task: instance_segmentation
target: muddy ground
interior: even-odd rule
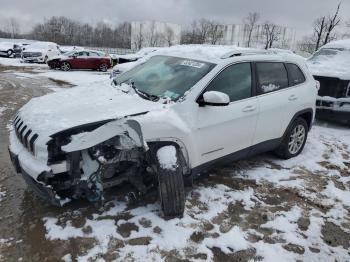
[[[337,145],[338,149],[334,149],[332,142],[329,143],[329,152],[325,151],[318,163],[322,171],[317,175],[301,165],[290,167],[281,166],[275,162],[273,156],[263,155],[214,170],[204,175],[196,181],[193,190],[187,189],[186,215],[196,220],[198,214],[209,212],[211,206],[202,200],[204,189],[224,185],[227,192],[253,190],[252,197],[254,204],[251,208],[246,208],[244,201],[229,201],[228,196],[222,203],[228,204],[225,208],[208,219],[200,219],[197,225],[193,225],[193,232],[186,240],[193,249],[186,248],[169,250],[151,248],[150,253],[159,252],[155,260],[178,261],[206,260],[223,261],[243,261],[254,260],[259,261],[265,259],[254,245],[256,243],[279,244],[287,254],[291,253],[291,260],[303,260],[313,254],[323,254],[320,261],[350,261],[350,226],[349,207],[341,203],[342,216],[338,223],[328,213],[336,204],[317,194],[325,189],[330,180],[337,188],[345,192],[350,190],[350,182],[346,178],[350,176],[350,149],[340,141]],[[98,205],[92,205],[83,201],[76,201],[61,208],[53,207],[40,200],[29,190],[20,176],[14,172],[7,152],[9,125],[16,111],[31,98],[51,92],[52,87],[61,88],[72,88],[68,83],[42,77],[29,78],[15,76],[13,72],[33,73],[30,68],[6,67],[0,65],[0,107],[7,108],[0,117],[0,192],[6,192],[0,203],[0,261],[62,261],[63,257],[66,261],[75,260],[86,255],[99,243],[92,233],[94,229],[87,225],[87,221],[93,219],[98,221],[113,220],[118,237],[111,238],[105,250],[86,258],[90,261],[139,260],[134,250],[123,254],[125,247],[147,246],[165,230],[144,215],[138,216],[132,211],[145,205],[156,206],[156,194],[151,194],[141,202],[131,205],[126,202],[126,207],[117,213],[109,214],[118,201],[124,201],[124,195],[130,188],[126,187],[108,193],[106,201]],[[261,226],[276,218],[280,213],[287,214],[296,205],[301,214],[295,222],[295,231],[299,238],[305,233],[305,239],[309,239],[307,235],[313,215],[322,219],[319,238],[305,245],[300,245],[290,242],[277,228]],[[293,178],[287,177],[286,180],[303,180],[303,190],[294,187],[277,185],[274,181],[260,180],[243,175],[248,169],[263,167],[278,172],[293,172]],[[220,239],[221,234],[227,233],[236,226],[246,233],[245,238],[252,246],[241,250],[225,249],[218,244],[205,244],[207,239]],[[85,237],[74,236],[68,239],[48,239],[48,226],[45,217],[57,218],[57,223],[64,228],[68,224],[81,229]],[[333,150],[339,150],[343,166],[338,166],[328,160]],[[152,234],[138,236],[133,233],[148,229]],[[197,249],[201,244],[206,245],[211,254]],[[152,209],[148,211],[158,216],[160,211]],[[330,128],[345,128],[329,125]],[[329,177],[328,172],[336,173]]]

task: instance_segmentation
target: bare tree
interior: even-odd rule
[[[168,45],[168,46],[172,46],[173,44],[174,39],[175,37],[173,29],[169,27],[166,27],[164,36],[165,40]]]
[[[140,27],[138,32],[134,40],[134,44],[133,42],[135,48],[137,49],[141,49],[143,45],[144,39],[145,41],[144,36],[142,30],[142,24],[140,24]]]
[[[310,55],[314,53],[315,49],[315,44],[314,37],[312,36],[304,36],[302,40],[298,41],[297,46],[298,46],[298,50],[306,54],[306,55]]]
[[[244,20],[244,24],[246,24],[248,30],[248,34],[247,47],[250,47],[252,38],[253,31],[256,29],[257,25],[258,22],[260,18],[260,14],[256,12],[252,12],[254,13],[249,13],[247,17]]]
[[[266,21],[263,25],[263,30],[264,28],[263,34],[265,38],[265,49],[271,48],[276,41],[278,41],[281,34],[281,30],[280,27],[273,23],[268,21]]]
[[[224,34],[223,28],[224,27],[217,22],[213,21],[208,21],[209,25],[209,31],[207,35],[207,37],[211,44],[217,44],[219,40],[223,38],[223,32]]]
[[[315,42],[316,42],[315,46],[315,50],[314,51],[318,50],[322,41],[323,41],[323,37],[327,27],[326,17],[323,16],[315,20],[313,26]]]
[[[331,17],[328,18],[328,24],[325,38],[323,44],[324,45],[331,41],[331,36],[334,30],[339,24],[341,21],[340,17],[339,16],[339,12],[341,4],[342,3],[339,3],[336,10],[335,14]]]
[[[13,18],[9,18],[6,23],[6,29],[5,31],[10,34],[11,38],[14,38],[18,36],[19,32],[19,25],[18,21],[15,18],[11,17]]]

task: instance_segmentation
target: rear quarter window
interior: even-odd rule
[[[289,84],[288,81],[288,76],[287,71],[284,65],[284,63],[280,62],[256,62],[256,68],[258,80],[258,94],[263,94],[268,93],[282,89],[287,88]]]
[[[289,86],[292,86],[297,85],[302,83],[306,80],[304,75],[300,68],[296,65],[291,63],[287,63],[286,65],[287,71],[288,69],[289,82]]]

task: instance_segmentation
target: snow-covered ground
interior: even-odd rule
[[[312,129],[303,153],[294,159],[282,161],[270,154],[266,154],[232,164],[215,170],[199,178],[194,187],[187,190],[186,206],[184,217],[168,220],[162,218],[158,203],[152,199],[145,204],[131,205],[122,199],[108,201],[87,216],[85,207],[42,218],[44,224],[46,240],[55,243],[77,241],[81,247],[78,251],[69,250],[61,256],[63,261],[132,261],[155,261],[185,259],[192,261],[247,261],[251,260],[272,261],[350,261],[350,128],[321,123],[317,123]],[[109,85],[110,81],[107,74],[90,71],[81,71],[65,72],[49,70],[42,65],[30,65],[35,67],[32,72],[13,72],[18,77],[47,77],[71,83],[77,86],[94,86]],[[0,63],[23,67],[16,59],[0,59]],[[171,162],[169,156],[164,163]]]
[[[270,155],[263,155],[256,158],[238,162],[229,167],[216,170],[207,177],[198,181],[192,191],[188,191],[184,218],[179,219],[165,220],[161,217],[158,204],[154,203],[134,208],[128,207],[126,203],[121,201],[110,201],[102,212],[96,213],[90,218],[85,218],[84,226],[78,227],[72,226],[75,220],[82,219],[81,214],[76,213],[76,218],[63,222],[65,216],[44,218],[47,233],[46,238],[52,240],[66,240],[83,237],[96,239],[96,245],[79,257],[77,261],[85,261],[89,258],[96,258],[108,254],[121,261],[128,258],[145,261],[161,260],[171,255],[178,258],[210,261],[220,253],[228,259],[236,254],[252,259],[260,258],[264,261],[332,261],[335,256],[338,261],[349,261],[350,233],[350,175],[349,166],[350,133],[348,129],[314,126],[303,154],[296,158],[286,161],[277,160]],[[344,241],[337,241],[339,234],[347,236]]]

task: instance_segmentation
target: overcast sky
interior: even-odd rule
[[[102,20],[114,24],[122,21],[143,20],[157,20],[178,23],[182,25],[188,24],[195,19],[205,17],[203,18],[213,19],[227,23],[241,23],[242,20],[249,12],[256,11],[261,14],[261,22],[269,20],[279,24],[295,28],[299,37],[307,33],[311,30],[312,21],[319,16],[329,14],[334,12],[339,1],[337,0],[0,0],[0,28],[4,27],[6,19],[13,17],[17,18],[21,25],[22,31],[28,31],[32,25],[52,16],[57,16],[62,15],[93,24]],[[341,15],[345,20],[350,20],[350,0],[342,0]]]

